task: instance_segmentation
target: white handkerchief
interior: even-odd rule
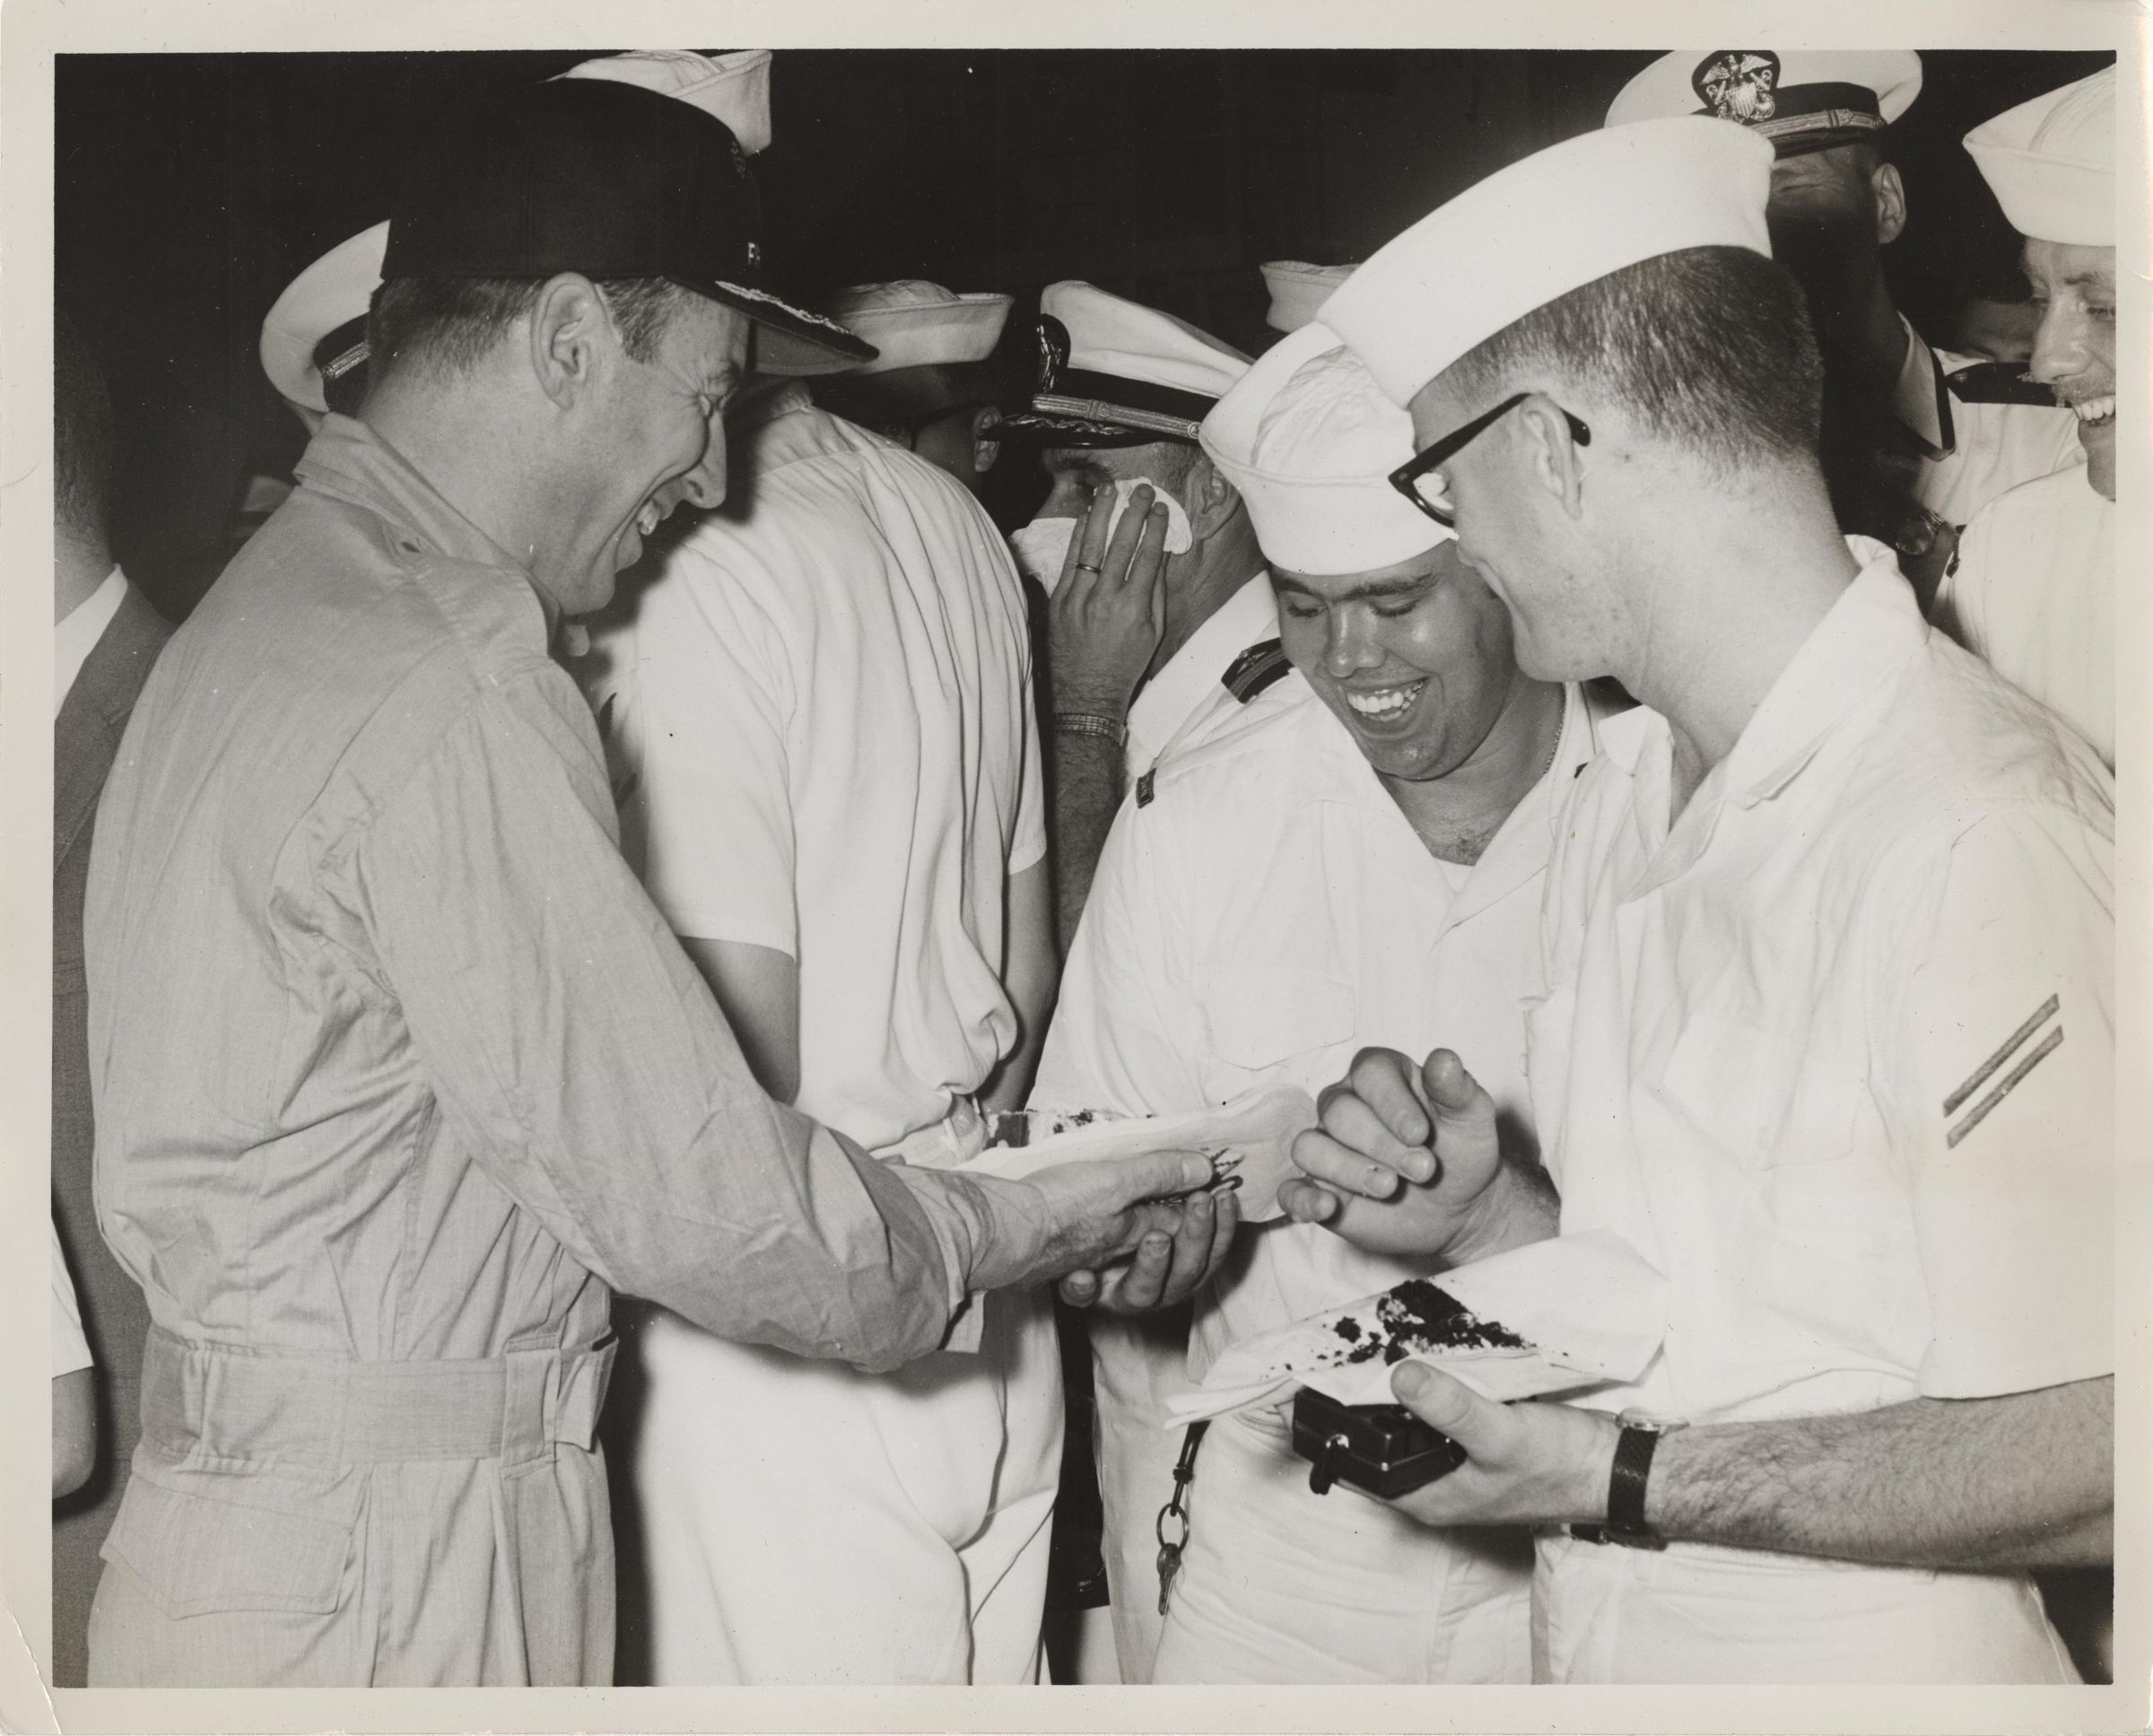
[[[1243,1222],[1261,1222],[1281,1215],[1277,1196],[1280,1184],[1295,1173],[1289,1154],[1295,1135],[1317,1122],[1314,1101],[1296,1085],[1274,1084],[1244,1094],[1221,1107],[1174,1116],[1099,1120],[1068,1131],[1050,1132],[1022,1146],[991,1147],[967,1167],[969,1172],[1018,1180],[1058,1163],[1126,1156],[1162,1150],[1195,1150],[1237,1161],[1238,1206]],[[1036,1125],[1046,1112],[1025,1112]]]
[[[1219,1355],[1196,1391],[1172,1400],[1173,1425],[1279,1400],[1304,1384],[1350,1405],[1394,1402],[1389,1380],[1394,1365],[1407,1359],[1431,1363],[1498,1402],[1637,1379],[1665,1337],[1666,1281],[1618,1236],[1595,1232],[1540,1241],[1425,1279],[1410,1279],[1387,1291],[1230,1347]]]

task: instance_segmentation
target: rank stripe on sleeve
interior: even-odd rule
[[[2061,1044],[2063,1039],[2063,1027],[2059,1024],[1947,1135],[1947,1148],[1954,1147],[1983,1120],[2044,1058]]]
[[[2052,994],[2019,1028],[1943,1101],[1942,1113],[1949,1117],[1989,1079],[2051,1017],[2059,1012],[2060,997]],[[2010,1083],[2023,1074],[2016,1074]]]

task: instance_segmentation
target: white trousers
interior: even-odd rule
[[[1531,1539],[1522,1528],[1434,1531],[1343,1484],[1319,1496],[1309,1489],[1309,1463],[1293,1452],[1285,1416],[1269,1409],[1220,1417],[1200,1443],[1189,1498],[1190,1540],[1174,1585],[1151,1678],[1158,1683],[1525,1683],[1530,1679]]]
[[[1062,1396],[1052,1309],[1044,1295],[1004,1291],[985,1298],[984,1339],[977,1354],[937,1352],[885,1376],[720,1341],[669,1315],[656,1316],[642,1336],[649,1392],[632,1460],[649,1574],[652,1681],[657,1685],[1031,1683],[1038,1680],[1047,1562],[1061,1448]]]
[[[2027,1575],[1889,1568],[1679,1543],[1658,1552],[1588,1543],[1562,1533],[1539,1538],[1534,1612],[1534,1679],[1552,1683],[1701,1684],[1985,1683],[2073,1684],[2080,1680]]]

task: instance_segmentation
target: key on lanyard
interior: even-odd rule
[[[1172,1585],[1181,1567],[1182,1556],[1190,1534],[1186,1495],[1193,1478],[1196,1452],[1209,1425],[1207,1419],[1189,1426],[1173,1473],[1174,1489],[1169,1501],[1160,1511],[1155,1522],[1155,1533],[1159,1542],[1157,1570],[1160,1588],[1158,1611],[1163,1618],[1168,1611]],[[1175,1529],[1175,1535],[1169,1537],[1170,1522]]]

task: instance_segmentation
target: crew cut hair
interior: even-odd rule
[[[54,508],[56,521],[78,535],[102,542],[107,536],[117,462],[118,440],[114,414],[102,371],[92,351],[67,313],[56,310],[54,338]]]
[[[441,373],[466,373],[491,352],[536,301],[545,280],[532,278],[448,278],[402,277],[385,279],[373,293],[368,325],[369,377],[377,379],[398,363],[414,364]],[[621,332],[624,349],[632,360],[651,362],[671,314],[692,293],[665,277],[593,280]]]
[[[1493,336],[1452,364],[1452,380],[1477,395],[1516,388],[1536,373],[1556,372],[1619,403],[1656,438],[1681,446],[1721,473],[1794,459],[1817,462],[1823,366],[1802,292],[1784,266],[1747,248],[1711,247],[1678,250],[1617,270],[1549,301]]]

